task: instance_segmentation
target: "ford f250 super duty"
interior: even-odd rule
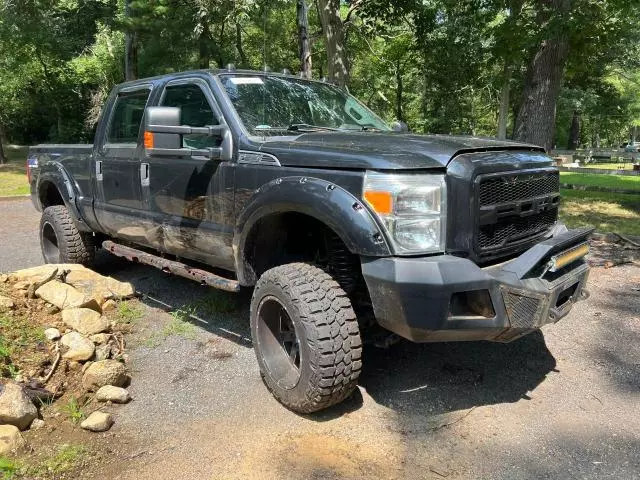
[[[409,134],[400,122],[391,127],[342,88],[289,75],[228,69],[179,73],[125,83],[114,88],[102,112],[93,145],[38,145],[29,150],[28,167],[33,204],[41,211],[40,236],[44,261],[90,263],[97,248],[230,292],[253,286],[250,317],[253,344],[265,384],[282,404],[297,412],[314,412],[342,401],[355,389],[362,364],[362,340],[372,328],[417,342],[480,340],[508,342],[564,317],[578,300],[586,297],[588,229],[570,230],[558,222],[559,173],[543,149],[531,145],[470,137]]]

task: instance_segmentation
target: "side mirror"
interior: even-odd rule
[[[408,125],[404,122],[399,120],[395,120],[391,125],[393,131],[401,133],[407,133],[409,132]]]
[[[145,154],[150,157],[157,156],[189,156],[206,157],[210,159],[218,159],[224,161],[232,160],[233,150],[233,139],[229,128],[225,125],[220,125],[200,127],[193,127],[181,125],[181,109],[177,107],[148,107],[145,111],[145,123],[144,140]],[[203,149],[192,149],[183,147],[182,135],[199,134],[220,138],[221,142],[219,147]]]

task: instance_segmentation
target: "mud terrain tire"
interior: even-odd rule
[[[350,395],[356,387],[362,364],[362,346],[357,319],[347,295],[332,277],[316,266],[304,263],[293,263],[270,269],[261,276],[256,285],[251,302],[250,317],[253,343],[264,382],[276,399],[289,409],[301,413],[312,413],[340,403]]]
[[[88,265],[93,262],[95,255],[95,244],[92,234],[79,232],[66,207],[59,205],[47,207],[43,212],[40,224],[40,243],[45,263],[74,263]]]

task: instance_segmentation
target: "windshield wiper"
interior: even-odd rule
[[[298,123],[294,124],[290,124],[286,131],[295,131],[293,132],[302,131],[312,131],[321,130],[334,131],[338,131],[341,129],[331,127],[314,125],[310,124],[302,123]]]

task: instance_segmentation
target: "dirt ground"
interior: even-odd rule
[[[135,333],[130,339],[133,402],[113,408],[117,424],[106,434],[90,434],[67,427],[98,456],[87,458],[74,478],[153,479],[279,479],[372,478],[411,479],[640,478],[640,268],[634,264],[592,269],[589,285],[592,298],[577,305],[569,316],[539,332],[507,345],[482,342],[420,345],[402,342],[387,350],[365,348],[364,367],[357,393],[342,406],[311,416],[300,416],[286,410],[273,399],[262,383],[248,336],[248,293],[233,297],[144,267],[101,256],[97,271],[132,282],[143,295],[144,314],[133,320]],[[25,200],[0,202],[0,270],[5,271],[41,263],[36,236],[38,215]],[[42,432],[37,443],[61,441],[69,431]]]

